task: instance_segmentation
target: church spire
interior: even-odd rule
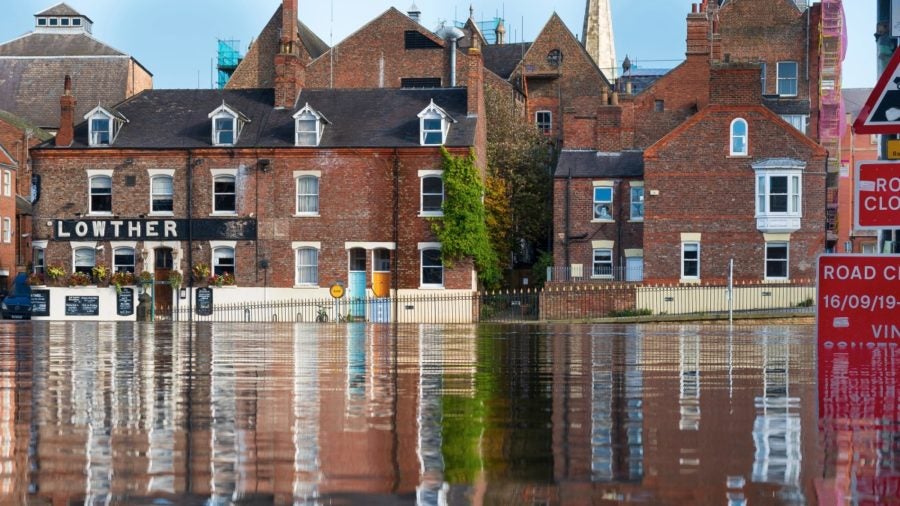
[[[586,0],[586,8],[582,42],[587,51],[607,78],[611,81],[615,79],[617,74],[617,69],[610,1],[612,0]]]

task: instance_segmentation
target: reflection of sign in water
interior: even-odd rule
[[[213,289],[206,287],[197,288],[195,300],[196,304],[196,314],[203,316],[208,316],[212,315],[213,307]]]
[[[50,316],[50,294],[49,290],[40,290],[32,289],[31,294],[32,316]]]
[[[134,290],[131,288],[124,288],[123,286],[117,294],[117,316],[131,316],[134,312]]]
[[[65,316],[99,316],[99,296],[66,296],[65,301]]]

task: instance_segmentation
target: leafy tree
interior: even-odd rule
[[[441,148],[445,199],[442,207],[443,218],[432,220],[432,228],[441,244],[442,261],[449,269],[455,261],[472,257],[482,285],[488,288],[495,288],[499,283],[501,274],[496,253],[488,236],[483,198],[485,189],[481,181],[481,174],[475,163],[474,153],[458,157],[452,155],[443,147]]]
[[[550,169],[554,153],[553,147],[526,118],[521,108],[510,96],[487,86],[485,92],[487,131],[488,190],[485,202],[491,239],[504,267],[510,267],[511,252],[522,253],[523,242],[538,249],[546,248],[552,221],[552,180]],[[490,182],[494,179],[499,179],[504,183]]]

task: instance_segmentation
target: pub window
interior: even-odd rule
[[[94,248],[84,247],[73,250],[73,272],[80,272],[92,277],[92,270],[95,265],[95,258],[96,252]]]
[[[213,212],[222,213],[236,213],[236,207],[235,176],[221,175],[214,178],[213,199]]]
[[[111,202],[112,186],[111,177],[105,176],[94,176],[90,178],[90,213],[111,213],[112,209]]]
[[[32,269],[33,273],[38,274],[44,274],[45,270],[45,248],[39,247],[33,247],[33,256]]]
[[[169,213],[173,212],[173,180],[171,176],[156,176],[151,179],[151,212],[158,213]]]
[[[218,247],[213,250],[213,273],[216,275],[222,275],[226,273],[234,275],[235,273],[235,255],[234,248],[228,247]]]
[[[113,271],[118,272],[128,272],[135,273],[135,250],[130,247],[120,247],[114,249],[113,256]]]

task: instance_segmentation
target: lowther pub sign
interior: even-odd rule
[[[192,239],[193,240],[255,240],[257,236],[257,224],[255,219],[87,219],[83,220],[56,220],[53,224],[53,240],[61,241],[102,240],[166,240],[175,241]]]

